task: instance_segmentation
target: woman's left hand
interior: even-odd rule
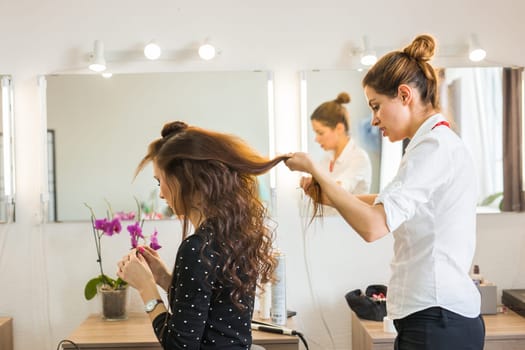
[[[117,275],[133,287],[139,291],[148,286],[152,283],[155,284],[154,278],[150,268],[142,255],[136,254],[136,250],[132,250],[129,254],[124,256],[118,263]]]

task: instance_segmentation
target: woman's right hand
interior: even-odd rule
[[[306,153],[300,152],[296,152],[291,155],[291,157],[286,160],[285,163],[288,168],[293,171],[301,171],[306,172],[311,174],[313,169],[314,165],[310,157]]]
[[[156,283],[162,288],[167,291],[171,283],[172,276],[164,262],[161,260],[160,256],[157,251],[148,246],[138,246],[137,249],[137,254],[140,254],[145,260],[149,266],[151,270]]]

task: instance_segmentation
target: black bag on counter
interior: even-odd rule
[[[357,289],[349,292],[344,296],[349,306],[356,314],[360,318],[368,320],[381,321],[387,315],[386,308],[386,303],[387,287],[384,285],[369,285],[366,290],[364,295],[360,289]],[[382,294],[385,297],[377,297]]]

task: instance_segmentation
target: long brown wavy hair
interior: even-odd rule
[[[233,135],[216,132],[189,125],[180,121],[164,124],[160,138],[150,144],[146,155],[137,167],[136,174],[142,170],[151,160],[163,174],[169,191],[177,195],[168,197],[169,204],[183,222],[183,239],[189,234],[189,213],[197,209],[206,220],[206,224],[212,226],[214,239],[221,244],[214,245],[217,255],[222,257],[221,273],[216,276],[223,284],[233,287],[229,297],[240,310],[244,306],[238,302],[244,296],[254,297],[255,285],[260,287],[271,280],[277,262],[272,255],[273,232],[265,225],[267,215],[265,207],[258,197],[258,185],[256,176],[264,174],[288,156],[283,156],[270,160],[260,155],[241,139]],[[203,256],[205,262],[210,262]]]

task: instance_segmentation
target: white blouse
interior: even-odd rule
[[[436,114],[425,121],[420,127],[407,147],[397,174],[390,184],[378,195],[375,202],[383,204],[386,215],[388,228],[394,235],[394,255],[391,265],[392,272],[387,295],[387,311],[391,318],[398,319],[430,307],[438,306],[467,317],[477,317],[480,312],[480,294],[469,275],[476,244],[476,180],[473,162],[461,139],[447,126],[441,125],[433,128],[438,122],[446,120],[442,115]]]
[[[351,138],[338,158],[333,162],[333,156],[331,153],[326,155],[320,162],[322,168],[328,170],[332,179],[339,183],[345,190],[354,194],[366,194],[370,192],[372,172],[371,162],[367,153],[355,143]]]

